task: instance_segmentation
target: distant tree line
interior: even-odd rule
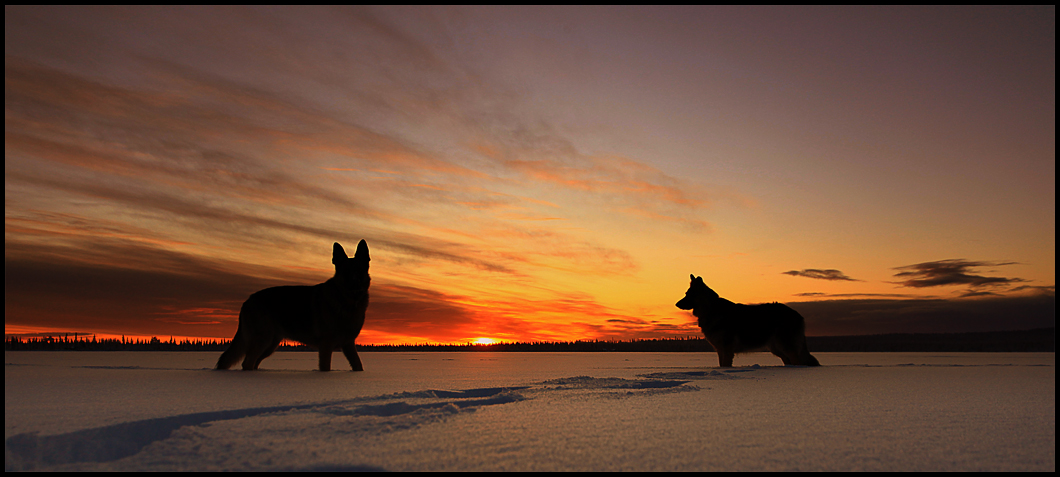
[[[5,351],[29,350],[38,351],[196,351],[222,351],[226,349],[231,340],[195,340],[183,339],[178,341],[171,337],[167,342],[154,337],[147,339],[97,339],[93,334],[90,339],[87,335],[79,336],[75,335],[72,339],[69,335],[20,338],[9,335],[5,340]]]
[[[388,352],[439,351],[523,352],[682,352],[691,352],[714,351],[704,338],[684,337],[658,339],[637,339],[618,341],[596,340],[581,340],[569,342],[511,342],[487,344],[426,344],[376,345],[358,345],[358,350]]]
[[[893,334],[850,336],[807,337],[808,346],[812,352],[1055,352],[1055,327],[1018,331],[927,334]],[[713,348],[704,338],[688,337],[657,339],[636,339],[619,341],[585,340],[566,342],[517,342],[486,344],[438,344],[358,345],[358,350],[368,352],[418,352],[439,351],[462,352],[714,352]],[[224,351],[232,340],[176,340],[171,337],[167,342],[154,337],[150,339],[98,339],[75,335],[72,339],[69,335],[21,338],[13,336],[5,338],[5,351],[31,350],[38,351]],[[301,344],[283,343],[277,351],[312,351],[316,348]]]

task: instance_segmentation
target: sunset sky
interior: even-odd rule
[[[1055,306],[1055,7],[798,8],[708,7],[460,8],[174,8],[5,6],[5,333],[81,333],[232,338],[241,302],[254,291],[273,285],[319,283],[330,277],[333,241],[352,251],[363,237],[371,249],[371,304],[359,343],[624,339],[698,335],[694,317],[674,306],[694,274],[732,302],[786,302],[806,317],[808,335],[1001,330],[1053,326]]]

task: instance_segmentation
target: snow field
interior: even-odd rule
[[[5,466],[7,470],[523,470],[705,470],[1055,470],[1055,375],[1053,353],[820,353],[821,368],[784,367],[770,354],[741,355],[732,369],[718,369],[716,356],[687,353],[361,353],[366,372],[316,372],[314,353],[278,353],[264,362],[262,372],[209,371],[218,353],[108,352],[5,352]]]

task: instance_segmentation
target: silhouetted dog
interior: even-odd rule
[[[705,284],[701,278],[690,274],[691,284],[683,299],[675,304],[681,310],[692,310],[693,315],[699,318],[699,324],[707,340],[717,351],[721,367],[731,367],[735,353],[766,349],[782,359],[785,365],[796,365],[819,366],[819,362],[808,352],[804,330],[804,319],[799,313],[785,305],[778,303],[751,305],[737,304],[722,298]]]
[[[354,371],[362,371],[363,367],[356,352],[354,342],[364,323],[369,297],[370,277],[368,273],[370,257],[366,241],[360,240],[354,257],[349,258],[340,244],[334,243],[333,250],[334,277],[321,284],[310,286],[283,286],[268,288],[252,294],[243,304],[240,313],[238,330],[229,347],[218,360],[216,369],[228,369],[243,356],[243,370],[256,370],[265,357],[272,354],[284,338],[316,347],[319,351],[319,370],[330,371],[332,352],[340,347]]]

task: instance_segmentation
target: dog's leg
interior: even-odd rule
[[[342,347],[343,353],[349,362],[353,371],[363,371],[363,367],[356,350],[354,343],[352,341]]]
[[[796,355],[790,352],[791,350],[775,342],[770,345],[770,352],[780,358],[785,365],[789,365],[793,364],[793,361],[797,361]]]
[[[331,369],[332,348],[329,346],[321,346],[318,353],[319,358],[318,362],[320,371],[330,371]]]
[[[805,336],[802,336],[799,341],[796,355],[800,358],[798,364],[809,366],[820,366],[820,364],[816,358],[809,353]]]
[[[720,367],[732,367],[733,363],[734,356],[734,352],[730,349],[718,349],[719,363]]]
[[[243,370],[256,370],[261,360],[259,359],[265,351],[269,343],[269,342],[260,337],[257,337],[248,339],[249,343],[246,355],[241,366]]]
[[[283,339],[277,335],[270,344],[263,352],[257,360],[255,364],[254,369],[258,369],[262,361],[267,357],[274,353],[274,352],[282,340]]]

